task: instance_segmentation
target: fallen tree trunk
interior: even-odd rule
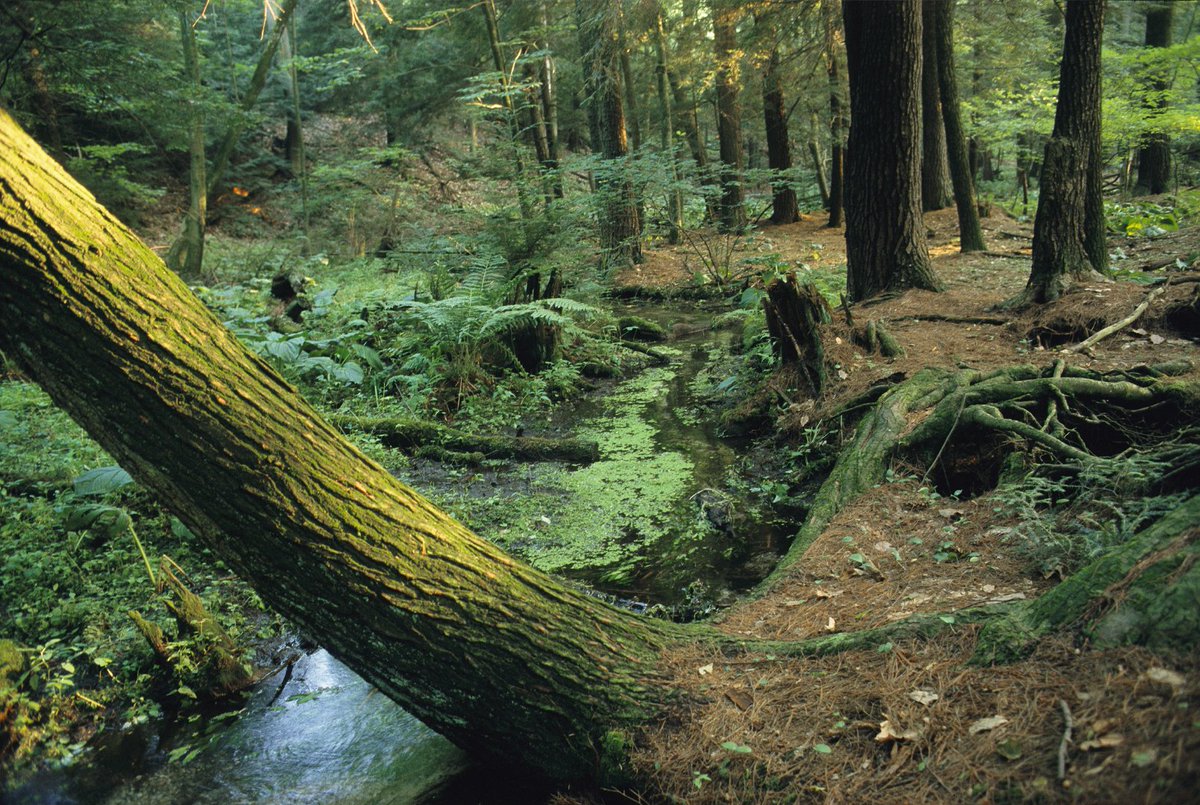
[[[567,438],[559,439],[470,434],[460,430],[428,421],[402,418],[332,415],[327,420],[338,428],[362,431],[378,436],[384,445],[405,450],[433,447],[460,453],[478,453],[487,458],[512,458],[535,461],[558,460],[579,463],[591,463],[599,459],[599,448],[596,442]]]
[[[0,347],[121,464],[250,583],[265,601],[415,716],[476,756],[559,779],[611,780],[622,771],[626,733],[654,718],[673,694],[657,663],[664,646],[710,632],[635,617],[575,591],[514,560],[449,517],[354,448],[262,360],[248,351],[155,255],[75,182],[4,114],[0,115]]]
[[[139,481],[220,555],[275,608],[414,715],[478,757],[557,779],[614,782],[625,772],[630,734],[664,717],[681,692],[660,660],[673,647],[694,641],[797,657],[861,647],[885,635],[922,636],[958,620],[921,615],[880,630],[792,643],[742,642],[703,625],[679,626],[616,610],[515,561],[459,524],[356,450],[261,359],[246,350],[157,258],[0,112],[0,347]],[[945,406],[1003,405],[1000,387],[1024,394],[1093,396],[1112,391],[1143,408],[1166,400],[1195,409],[1196,388],[1150,378],[1075,377],[1058,367],[1052,376],[1021,367],[990,375],[927,369],[889,390],[864,419],[819,494],[787,561],[793,563],[843,505],[880,480],[898,445],[911,444],[910,424],[929,407],[948,428],[931,430],[920,448],[952,435],[958,416],[945,417]],[[993,621],[1001,612],[985,609],[960,614],[964,622]]]

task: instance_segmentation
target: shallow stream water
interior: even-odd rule
[[[728,583],[736,558],[782,550],[772,527],[752,524],[722,531],[693,526],[705,514],[695,496],[714,493],[728,506],[740,503],[720,490],[743,445],[723,438],[698,403],[699,388],[712,386],[714,362],[728,346],[729,334],[708,332],[709,316],[637,306],[631,312],[673,325],[683,334],[664,348],[673,356],[670,366],[654,367],[616,383],[607,394],[563,412],[569,430],[601,443],[601,460],[586,467],[529,466],[512,469],[506,478],[432,478],[440,484],[486,487],[464,493],[495,500],[504,525],[468,523],[548,570],[568,573],[615,594],[675,605],[686,582],[697,579],[712,588]],[[114,805],[289,803],[518,803],[543,799],[490,772],[471,770],[466,757],[324,651],[299,656],[291,670],[261,682],[237,712],[175,718],[100,737],[75,767],[44,773],[8,796],[19,803],[110,803]]]

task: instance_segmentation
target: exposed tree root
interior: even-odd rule
[[[1181,637],[1193,644],[1199,632],[1193,598],[1191,606],[1173,600],[1168,604],[1162,599],[1195,594],[1200,584],[1194,561],[1200,550],[1195,542],[1200,533],[1200,495],[1196,495],[1139,533],[1133,539],[1095,559],[1045,595],[1014,608],[1008,615],[984,626],[973,661],[987,663],[1015,661],[1028,654],[1036,640],[1054,630],[1080,621],[1090,614],[1094,616],[1097,602],[1102,606],[1095,632],[1106,642],[1168,643],[1162,637]],[[1155,585],[1157,605],[1147,601],[1136,613],[1121,612],[1121,601],[1112,595],[1116,586],[1136,586],[1147,583]],[[1170,570],[1184,571],[1172,580]]]
[[[800,558],[842,508],[867,489],[883,481],[889,460],[900,451],[935,464],[956,431],[981,430],[1013,437],[1043,449],[1072,466],[1108,464],[1122,459],[1097,455],[1071,427],[1077,420],[1093,425],[1107,425],[1101,417],[1075,410],[1088,407],[1123,412],[1121,416],[1171,416],[1172,411],[1196,410],[1200,385],[1163,379],[1188,368],[1182,365],[1164,365],[1102,375],[1066,366],[1062,359],[1046,370],[1020,365],[985,375],[971,370],[956,373],[927,369],[887,391],[859,424],[855,434],[811,503],[808,516],[789,551],[761,589],[768,589]],[[1193,539],[1200,521],[1200,495],[1184,504],[1124,545],[1094,561],[1040,600],[1018,606],[999,619],[995,607],[956,613],[950,622],[990,622],[978,656],[981,662],[1016,658],[1036,638],[1056,627],[1078,620],[1089,605],[1147,556],[1169,544],[1171,550],[1153,560],[1156,568],[1168,563],[1176,576],[1172,595],[1185,596],[1200,591],[1200,565],[1193,565]],[[928,634],[947,624],[946,615],[922,616],[876,630],[838,635],[794,644],[761,646],[762,650],[780,654],[816,654],[876,644],[892,637]],[[1144,615],[1131,625],[1128,617],[1108,619],[1108,632],[1150,641],[1161,630],[1156,624],[1167,615],[1160,614],[1152,624]],[[1188,644],[1200,637],[1200,624],[1195,616],[1177,616],[1170,626],[1171,634]],[[1195,607],[1180,601],[1177,610],[1193,613]],[[1045,414],[1034,414],[1039,405]]]

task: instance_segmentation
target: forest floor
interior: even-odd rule
[[[678,684],[694,694],[686,714],[646,738],[637,758],[664,795],[688,801],[947,802],[1172,802],[1193,801],[1200,770],[1200,682],[1195,655],[1157,655],[1139,648],[1098,648],[1074,633],[1045,640],[1022,662],[1000,667],[969,666],[978,630],[964,625],[928,641],[900,641],[820,659],[763,658],[739,662],[698,647],[670,658]],[[997,211],[983,222],[991,252],[960,255],[953,209],[926,215],[931,253],[946,293],[913,291],[853,310],[856,316],[885,320],[906,356],[888,360],[868,354],[852,342],[841,310],[826,329],[827,354],[840,372],[819,400],[796,400],[778,423],[795,433],[878,382],[930,366],[990,370],[1018,364],[1048,365],[1061,356],[1072,366],[1104,371],[1185,359],[1198,377],[1197,320],[1164,319],[1164,312],[1193,298],[1196,256],[1200,253],[1200,231],[1193,229],[1123,244],[1114,267],[1120,280],[1079,286],[1056,302],[1025,314],[997,312],[996,305],[1022,290],[1029,273],[1032,226]],[[879,627],[918,613],[946,613],[972,606],[1035,598],[1058,581],[1054,566],[1037,566],[1018,546],[1021,511],[995,487],[996,471],[974,456],[945,455],[937,469],[893,465],[891,478],[848,505],[768,593],[736,606],[719,617],[719,629],[741,638],[792,640]],[[743,249],[775,252],[792,264],[844,264],[844,231],[825,228],[823,215],[764,230]],[[650,251],[645,264],[618,276],[616,286],[684,289],[692,282],[694,248]],[[1169,263],[1172,282],[1140,320],[1081,354],[1065,355],[1056,348],[1128,315],[1147,295],[1147,281],[1163,277],[1162,264]]]

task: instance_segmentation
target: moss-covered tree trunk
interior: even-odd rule
[[[25,135],[5,113],[0,115],[0,350],[23,366],[112,456],[250,582],[267,602],[418,718],[475,754],[561,778],[593,778],[607,771],[615,732],[645,722],[670,695],[655,669],[660,649],[683,631],[609,608],[515,561],[441,512],[349,444],[261,359],[246,350],[160,260]]]
[[[930,264],[921,209],[921,12],[917,0],[898,0],[894,2],[845,2],[843,10],[850,89],[851,123],[846,173],[846,231],[849,296],[854,302],[888,291],[914,287],[940,291],[942,287]]]
[[[1031,273],[1025,290],[1015,303],[1040,303],[1056,299],[1069,283],[1106,270],[1108,260],[1102,207],[1100,137],[1101,90],[1100,55],[1103,33],[1104,0],[1068,0],[1066,16],[1066,30],[1054,129],[1044,151],[1039,202],[1035,220]]]

